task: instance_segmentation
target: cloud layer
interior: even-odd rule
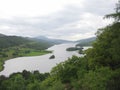
[[[53,38],[65,39],[70,40],[75,40],[90,37],[94,36],[94,34],[97,30],[97,29],[102,27],[106,25],[112,21],[108,20],[103,20],[103,16],[106,14],[113,12],[113,10],[117,1],[115,3],[115,0],[109,0],[109,2],[107,2],[104,0],[93,0],[89,1],[85,0],[70,0],[70,2],[66,0],[62,0],[61,6],[58,7],[62,7],[54,10],[52,10],[48,7],[49,8],[45,7],[48,9],[43,16],[41,13],[41,15],[33,12],[32,16],[29,15],[30,14],[28,10],[28,12],[27,11],[25,12],[22,8],[23,12],[21,10],[21,13],[17,15],[16,13],[10,14],[12,13],[8,13],[8,15],[4,17],[1,16],[0,21],[0,33],[6,34],[8,35],[12,35],[29,36],[33,37],[41,35],[47,36]],[[54,7],[55,2],[53,5],[54,8],[58,6],[55,5]],[[26,14],[25,16],[21,15],[24,14],[24,11]],[[40,13],[39,9],[37,9],[38,13]],[[59,6],[59,1],[57,3]],[[2,10],[0,10],[1,14],[2,12]],[[50,4],[43,2],[46,4]],[[27,12],[28,14],[28,16],[27,17]],[[48,11],[51,10],[51,12]],[[51,0],[54,1],[56,0]],[[69,2],[68,4],[66,3]],[[39,5],[38,7],[40,8]],[[3,10],[4,12],[4,9]],[[3,14],[4,16],[4,13]]]

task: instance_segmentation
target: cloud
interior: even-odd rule
[[[114,12],[115,4],[118,0],[110,0],[107,2],[104,0],[91,0],[91,2],[89,2],[86,0],[84,1],[85,9],[83,9],[87,11],[85,12],[93,13],[99,15],[104,15]]]
[[[114,0],[109,0],[111,1],[107,2],[104,0],[91,0],[91,2],[90,2],[86,0],[79,0],[83,3],[81,5],[80,1],[79,3],[74,3],[71,1],[69,1],[73,3],[68,4],[65,3],[65,6],[58,10],[47,15],[31,17],[27,16],[29,17],[12,16],[11,18],[0,18],[0,33],[11,35],[30,36],[34,37],[36,36],[43,35],[54,38],[57,38],[71,40],[75,40],[90,37],[94,36],[94,34],[97,30],[97,29],[102,27],[106,25],[112,21],[108,20],[103,20],[103,16],[108,13],[113,12],[113,8],[110,7],[113,6],[114,6],[115,2]],[[76,0],[75,0],[75,2],[78,1]]]

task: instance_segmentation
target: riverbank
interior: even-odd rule
[[[24,70],[30,71],[34,71],[37,70],[42,73],[49,72],[50,72],[51,69],[55,66],[56,66],[56,64],[60,63],[68,59],[69,57],[70,59],[73,55],[81,57],[79,56],[84,56],[80,54],[79,55],[77,51],[70,52],[66,51],[66,48],[70,47],[74,47],[76,45],[73,43],[66,43],[68,44],[63,44],[55,45],[47,49],[49,51],[53,51],[52,53],[43,55],[41,56],[34,56],[26,57],[22,57],[11,59],[7,61],[5,61],[4,68],[4,70],[0,72],[0,75],[3,75],[8,76],[12,74],[12,73],[21,72]],[[50,56],[54,55],[55,55],[55,58],[51,60],[49,58]]]
[[[4,68],[4,62],[7,60],[19,57],[30,56],[37,56],[44,55],[50,53],[52,53],[52,51],[43,50],[39,50],[27,48],[17,48],[13,47],[15,48],[9,48],[1,50],[0,55],[0,70],[1,72]]]

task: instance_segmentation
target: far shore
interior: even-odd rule
[[[7,62],[7,60],[19,57],[26,57],[35,56],[39,56],[47,54],[52,53],[52,51],[42,50],[38,51],[31,51],[30,53],[26,53],[25,55],[25,53],[21,55],[19,55],[8,57],[2,58],[2,60],[0,60],[0,70],[1,72],[4,68],[4,64],[6,60]]]

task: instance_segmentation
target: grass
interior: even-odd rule
[[[4,66],[3,66],[5,61],[13,58],[27,56],[38,56],[46,54],[53,52],[51,51],[39,50],[27,48],[24,48],[15,47],[11,48],[3,49],[4,50],[0,51],[0,70],[1,72],[4,68]]]
[[[0,61],[0,71],[3,70],[3,62]]]

